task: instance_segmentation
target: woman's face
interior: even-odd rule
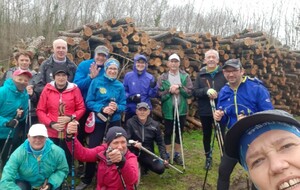
[[[294,134],[287,131],[281,130],[273,130],[266,132],[256,138],[249,146],[248,150],[246,154],[246,161],[249,171],[252,180],[260,190],[287,190],[291,189],[296,190],[300,190],[300,138]]]
[[[67,74],[63,73],[57,73],[54,77],[55,82],[58,88],[60,89],[65,87],[67,82],[68,76]]]
[[[118,73],[118,69],[116,65],[111,65],[107,68],[106,73],[106,75],[110,78],[117,78]]]

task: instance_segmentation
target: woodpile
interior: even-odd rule
[[[260,32],[253,32],[250,30],[245,30],[240,33],[225,37],[211,35],[210,33],[184,33],[173,28],[147,27],[136,27],[132,18],[123,18],[118,20],[113,19],[100,23],[87,24],[72,30],[58,32],[58,38],[64,39],[68,44],[68,57],[77,64],[84,60],[89,59],[93,56],[93,51],[97,45],[105,45],[111,50],[111,55],[119,59],[123,66],[120,77],[121,81],[125,73],[132,69],[132,61],[135,54],[140,53],[146,55],[149,59],[149,67],[148,71],[157,77],[167,70],[166,63],[169,56],[173,53],[177,53],[181,59],[181,67],[190,74],[193,81],[195,79],[200,68],[204,66],[202,62],[204,58],[204,53],[210,49],[215,49],[219,51],[221,64],[232,58],[239,58],[243,64],[247,75],[261,79],[270,91],[275,108],[286,110],[294,114],[300,115],[300,95],[299,91],[300,85],[299,79],[300,71],[300,51],[291,51],[283,47],[277,47],[270,45],[267,34]],[[34,58],[34,62],[39,64],[50,55],[52,49],[48,46],[41,47],[41,43],[36,43],[36,48],[33,47],[33,43],[26,48],[31,51]],[[190,128],[197,128],[201,125],[197,117],[197,107],[196,100],[192,99],[187,121]],[[159,116],[160,111],[159,100],[155,100],[156,104],[154,113]]]

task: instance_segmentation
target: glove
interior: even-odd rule
[[[213,96],[217,96],[217,92],[212,88],[211,88],[207,90],[207,94],[209,97]]]
[[[17,119],[14,119],[10,120],[10,121],[6,123],[6,127],[13,128],[15,128],[18,124],[19,123]]]
[[[137,95],[130,96],[130,99],[132,102],[139,103],[141,102],[141,98],[140,94],[135,94]]]
[[[152,81],[150,81],[150,88],[154,88],[156,85],[156,81],[154,80]]]

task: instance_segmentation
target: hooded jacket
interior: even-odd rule
[[[228,83],[220,90],[217,108],[224,111],[224,115],[220,122],[225,125],[226,125],[228,129],[232,127],[235,122],[236,124],[238,115],[243,113],[245,116],[252,115],[252,114],[261,111],[274,109],[270,99],[270,95],[267,89],[263,85],[261,81],[256,78],[244,77],[242,81],[236,90],[231,89]]]
[[[167,159],[166,150],[165,146],[161,132],[161,130],[159,126],[160,124],[152,119],[153,118],[149,117],[144,125],[143,124],[139,122],[138,116],[135,115],[127,121],[127,125],[128,127],[127,131],[128,139],[130,139],[141,142],[143,147],[144,147],[149,150],[149,151],[154,152],[154,143],[155,141],[157,145],[160,153],[160,156],[165,160]]]
[[[75,147],[74,151],[75,159],[85,162],[98,162],[97,173],[97,185],[96,190],[124,190],[118,169],[119,169],[126,184],[127,190],[134,190],[134,184],[136,184],[138,180],[138,167],[137,158],[134,154],[129,151],[126,152],[124,156],[125,158],[125,162],[123,166],[118,166],[115,164],[108,164],[106,160],[106,151],[108,147],[106,143],[91,149],[83,147],[80,143],[76,137],[74,143]],[[68,147],[70,151],[72,150],[71,146],[71,142],[67,142]]]
[[[141,59],[147,61],[147,58],[143,55],[138,55],[134,58],[133,71],[127,72],[124,78],[123,83],[125,90],[127,101],[126,108],[126,112],[133,113],[135,114],[136,108],[137,103],[133,102],[128,98],[137,94],[140,94],[141,98],[141,102],[146,102],[150,107],[151,110],[152,108],[150,98],[155,98],[157,93],[157,89],[156,82],[154,76],[147,72],[148,63],[147,62],[145,68],[140,74],[138,71],[136,67],[136,62]],[[150,84],[155,84],[152,88]]]
[[[22,117],[17,120],[21,121],[24,121],[28,113],[28,101],[29,97],[27,92],[26,89],[22,92],[18,91],[16,86],[12,78],[5,80],[4,86],[0,87],[0,135],[0,139],[6,139],[11,128],[6,127],[6,123],[15,118],[17,109],[22,108],[23,112]],[[13,135],[9,136],[13,138]]]
[[[198,111],[200,116],[212,116],[212,109],[210,104],[210,100],[207,94],[208,88],[212,88],[218,92],[219,92],[221,88],[225,85],[227,81],[223,74],[222,69],[221,67],[218,67],[217,72],[216,72],[214,77],[212,77],[210,73],[207,73],[207,71],[206,67],[205,67],[200,70],[200,71],[194,83],[193,94],[197,99],[198,105]],[[215,104],[217,101],[217,99],[215,99]]]
[[[39,187],[43,185],[45,179],[48,179],[48,183],[53,184],[53,189],[57,189],[62,183],[67,176],[69,170],[67,162],[64,151],[59,147],[53,143],[50,139],[46,139],[44,150],[40,159],[35,158],[30,147],[29,142],[27,138],[24,143],[17,148],[11,155],[3,170],[2,177],[0,184],[0,189],[7,190],[13,190],[20,189],[15,182],[16,179],[22,180],[26,181],[30,183],[32,187]]]
[[[55,82],[53,81],[46,85],[41,95],[37,108],[37,114],[40,122],[46,125],[49,137],[56,138],[58,137],[58,131],[50,127],[50,122],[57,122],[59,114],[59,108],[60,102],[64,103],[65,105],[64,115],[69,116],[75,115],[77,121],[81,118],[85,112],[85,107],[83,99],[80,91],[78,87],[73,83],[69,83],[66,89],[62,93],[58,91],[55,87]]]

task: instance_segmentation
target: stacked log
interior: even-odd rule
[[[77,64],[84,60],[89,59],[93,56],[93,51],[97,45],[105,45],[110,49],[111,55],[119,59],[123,66],[120,78],[121,80],[125,73],[132,68],[133,58],[135,54],[140,53],[146,55],[149,59],[148,71],[156,77],[167,71],[166,61],[169,56],[173,53],[177,53],[181,59],[181,67],[189,74],[194,81],[200,68],[204,66],[203,61],[205,52],[210,49],[215,49],[219,52],[221,65],[230,58],[239,58],[244,66],[247,75],[261,79],[270,91],[275,108],[286,110],[294,114],[300,115],[300,95],[299,91],[300,59],[300,51],[291,51],[286,48],[280,47],[276,47],[271,45],[266,34],[262,32],[253,32],[250,30],[245,30],[241,32],[230,36],[224,37],[213,35],[208,32],[204,33],[184,33],[173,28],[147,27],[137,27],[132,18],[123,18],[118,20],[113,19],[100,23],[87,24],[72,30],[58,32],[58,37],[67,41],[69,53],[67,56]],[[188,116],[188,122],[192,127],[199,127],[200,124],[197,118],[197,106],[196,101],[192,99]],[[33,57],[38,58],[41,52],[43,58],[47,57],[43,51],[35,51]],[[154,113],[160,113],[160,102],[156,102]]]

